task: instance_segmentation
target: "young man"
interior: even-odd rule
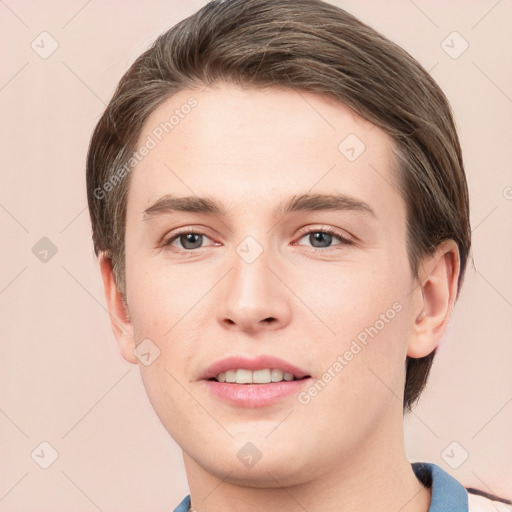
[[[421,393],[462,283],[470,246],[468,194],[459,142],[446,97],[425,70],[403,50],[341,9],[316,0],[221,0],[212,2],[159,37],[126,73],[93,134],[87,162],[87,184],[94,245],[100,264],[113,329],[125,360],[139,365],[149,399],[166,429],[182,448],[191,493],[175,511],[342,511],[467,512],[468,491],[435,464],[410,464],[404,451],[403,414],[411,409]],[[492,505],[490,500],[470,494],[469,511]]]

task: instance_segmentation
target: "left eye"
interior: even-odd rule
[[[310,231],[303,236],[300,240],[307,239],[310,244],[315,248],[324,248],[329,247],[333,245],[339,245],[343,243],[350,244],[351,242],[350,240],[329,230],[317,230],[313,231]],[[333,244],[333,240],[337,240],[336,239],[340,242]]]

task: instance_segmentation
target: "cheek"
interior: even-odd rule
[[[173,435],[189,422],[189,417],[194,415],[198,404],[183,390],[189,387],[191,378],[188,371],[200,345],[202,354],[207,358],[209,349],[203,342],[212,337],[208,330],[208,312],[212,307],[211,296],[204,295],[212,286],[206,276],[195,273],[195,277],[191,280],[191,271],[186,273],[176,266],[172,267],[161,262],[154,263],[135,258],[127,262],[127,288],[130,313],[136,345],[144,343],[149,349],[151,363],[147,366],[140,364],[141,376],[148,396],[157,414],[165,426],[173,425]],[[218,279],[216,273],[210,280]]]
[[[202,275],[175,265],[166,264],[164,259],[158,258],[148,259],[138,256],[130,261],[127,257],[127,278],[129,306],[136,339],[151,338],[159,347],[162,352],[179,349],[178,344],[170,343],[186,325],[189,330],[189,335],[182,339],[187,345],[191,342],[190,338],[194,333],[194,324],[190,319],[208,288],[208,283]]]
[[[310,265],[301,275],[289,276],[289,282],[293,284],[293,292],[302,299],[303,306],[297,303],[296,312],[307,309],[316,316],[319,329],[323,327],[326,342],[330,338],[345,341],[353,339],[360,333],[377,324],[378,331],[389,330],[388,326],[398,315],[397,310],[402,309],[408,292],[409,280],[396,269],[401,265],[391,261],[385,262],[383,258],[374,258],[372,262],[367,258],[356,261],[357,255],[351,260],[335,266],[328,263]],[[338,343],[337,348],[341,348]]]
[[[381,258],[377,267],[375,259],[373,266],[365,263],[350,265],[350,271],[341,269],[323,273],[317,269],[314,280],[303,281],[297,292],[299,296],[304,297],[320,321],[311,316],[318,326],[318,335],[315,344],[307,347],[313,361],[318,361],[317,370],[321,382],[303,396],[305,402],[316,401],[320,410],[333,410],[350,415],[352,411],[361,409],[361,404],[375,402],[378,408],[394,396],[402,393],[409,324],[411,315],[409,302],[411,282],[408,275],[397,270],[404,262],[387,260]]]

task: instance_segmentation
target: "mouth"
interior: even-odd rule
[[[298,394],[311,378],[311,374],[300,368],[279,358],[271,356],[259,356],[255,358],[248,358],[240,356],[232,356],[215,363],[208,367],[201,375],[199,380],[203,381],[211,397],[233,406],[259,408],[277,403],[294,394]]]
[[[224,382],[236,384],[265,384],[276,382],[299,380],[305,377],[310,377],[308,372],[278,357],[267,355],[260,355],[252,358],[234,355],[215,362],[205,369],[199,376],[199,380],[214,380],[218,382]]]

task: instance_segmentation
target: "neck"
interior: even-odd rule
[[[248,512],[265,511],[301,512],[312,510],[321,510],[325,512],[369,512],[377,509],[381,512],[428,512],[431,494],[417,479],[407,458],[404,447],[402,418],[400,413],[400,421],[395,421],[393,425],[381,425],[372,432],[372,436],[365,439],[364,444],[341,456],[335,456],[321,465],[324,469],[312,471],[306,478],[298,477],[297,483],[281,485],[278,468],[266,468],[265,472],[269,477],[265,484],[259,479],[257,484],[249,483],[229,472],[224,475],[212,474],[206,471],[184,452],[184,460],[190,489],[192,508],[198,512]],[[290,482],[290,474],[285,477]]]

